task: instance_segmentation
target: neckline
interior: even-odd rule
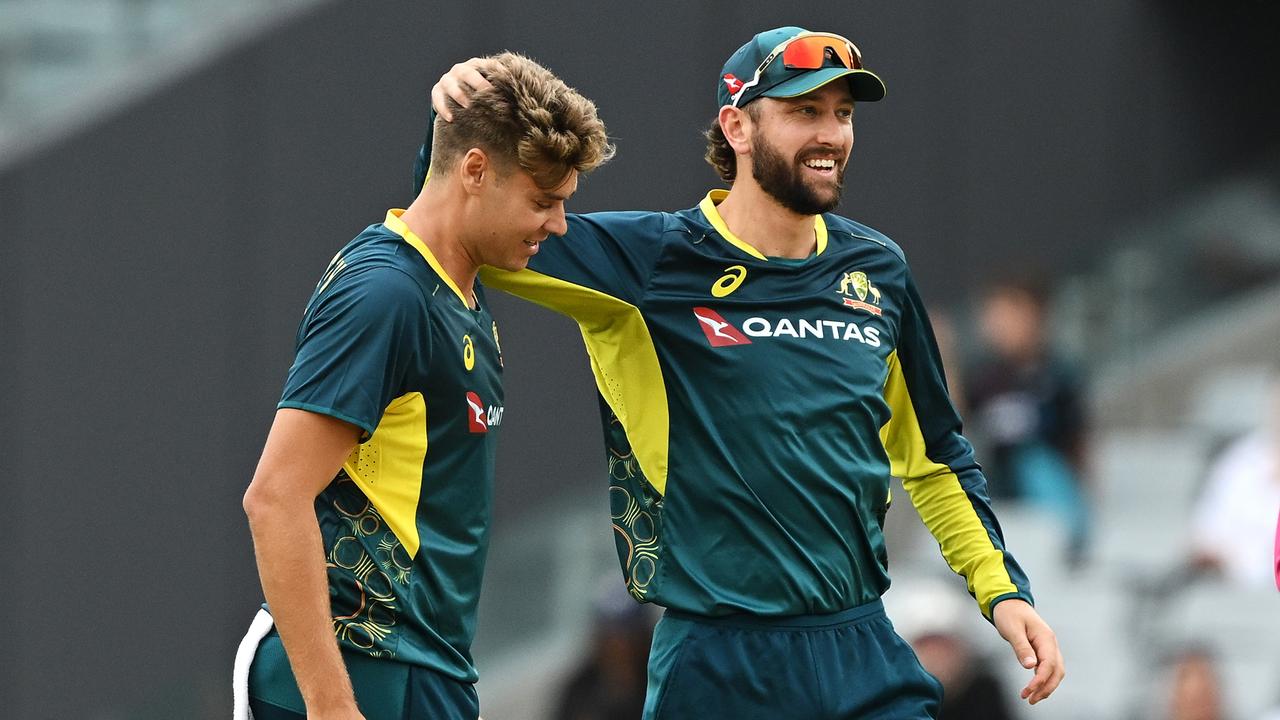
[[[795,260],[802,263],[809,258],[770,258],[753,246],[732,233],[718,211],[717,205],[729,196],[729,191],[722,189],[711,189],[699,204],[699,208],[713,228],[730,244],[752,257],[765,261]],[[808,257],[820,256],[827,247],[828,234],[825,222],[821,215],[815,215],[814,223],[816,246],[814,254]]]
[[[383,225],[401,237],[408,244],[415,249],[461,302],[466,309],[475,312],[479,311],[479,300],[477,296],[475,308],[471,307],[466,298],[454,281],[443,268],[439,261],[422,239],[411,230],[401,217],[405,209],[389,209]]]

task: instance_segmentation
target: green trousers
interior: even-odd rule
[[[941,684],[923,669],[910,646],[896,634],[879,600],[837,614],[767,618],[747,615],[704,617],[668,610],[655,628],[649,665],[649,681],[643,720],[908,720],[937,718],[942,698]]]
[[[473,684],[453,679],[423,667],[375,658],[344,649],[342,654],[355,691],[358,706],[367,720],[416,720],[422,718],[446,720],[476,720],[479,713],[478,698]],[[278,634],[273,629],[260,643],[250,670],[249,681],[250,707],[256,720],[292,720],[305,717],[305,708]]]

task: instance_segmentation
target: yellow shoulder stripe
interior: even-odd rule
[[[990,618],[992,600],[1002,595],[1019,592],[1004,565],[1004,554],[995,547],[982,520],[977,515],[955,473],[945,465],[931,460],[927,455],[923,434],[895,350],[887,359],[889,370],[883,395],[891,411],[891,419],[881,429],[881,439],[890,459],[892,475],[902,479],[904,487],[923,522],[939,543],[944,557],[953,571],[965,577],[970,591],[978,601],[981,611]]]
[[[664,380],[652,338],[640,311],[636,306],[602,292],[527,269],[512,273],[485,267],[480,274],[484,283],[573,318],[580,327],[598,388],[623,426],[641,469],[650,485],[660,494],[665,494],[668,469],[669,430],[669,412]]]

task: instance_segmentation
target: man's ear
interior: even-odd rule
[[[470,194],[476,194],[482,189],[486,181],[492,181],[494,169],[490,158],[482,149],[474,147],[466,152],[459,162],[458,171],[460,181],[465,191]]]
[[[748,140],[752,132],[752,119],[745,110],[726,105],[721,108],[718,115],[718,120],[721,129],[727,141],[737,155],[750,155],[750,144]]]

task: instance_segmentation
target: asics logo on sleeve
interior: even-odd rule
[[[726,274],[718,279],[711,287],[711,294],[717,298],[722,298],[727,296],[739,288],[746,278],[746,268],[741,265],[734,265],[725,269]]]
[[[318,285],[316,292],[318,294],[323,292],[334,279],[346,266],[346,262],[340,253],[333,257]]]
[[[693,313],[711,346],[716,347],[751,344],[750,340],[740,331],[734,327],[716,312],[704,307],[693,308]]]

